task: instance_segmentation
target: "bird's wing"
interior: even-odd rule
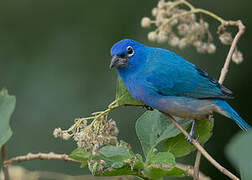
[[[228,99],[232,98],[232,92],[212,78],[204,71],[172,52],[161,49],[154,49],[154,52],[147,62],[145,69],[146,77],[145,75],[145,80],[150,88],[151,88],[157,93],[164,96],[184,96],[193,98],[204,99],[218,98],[221,99]]]

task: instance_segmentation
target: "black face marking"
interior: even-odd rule
[[[195,68],[201,76],[205,77],[206,78],[217,87],[220,89],[223,94],[223,99],[231,99],[233,98],[232,93],[232,91],[228,89],[224,86],[218,83],[215,79],[208,75],[208,73],[202,70],[195,66]]]

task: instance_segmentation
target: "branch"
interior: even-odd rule
[[[9,180],[10,178],[9,174],[8,167],[4,166],[5,159],[6,155],[5,149],[5,145],[3,145],[1,149],[1,156],[2,162],[2,166],[4,177],[5,180]]]
[[[70,162],[80,163],[80,161],[75,160],[68,157],[68,155],[64,154],[58,154],[51,152],[49,153],[39,153],[35,154],[29,153],[27,155],[19,156],[12,158],[6,161],[4,161],[3,166],[6,167],[7,167],[13,163],[24,162],[22,161],[40,160],[62,160]],[[185,171],[186,172],[186,176],[190,176],[193,177],[194,175],[194,169],[193,167],[189,165],[185,165],[177,162],[176,167],[181,169]],[[211,179],[201,172],[199,172],[199,180],[209,180]],[[162,168],[167,168],[165,167],[168,165],[162,165],[152,164],[149,166],[154,166],[154,167],[158,166],[162,166]],[[171,168],[170,166],[166,169],[170,169]]]
[[[126,176],[108,177],[99,177],[91,175],[82,175],[74,176],[62,173],[57,172],[43,171],[30,171],[19,166],[10,166],[9,169],[11,176],[12,174],[14,175],[10,177],[13,179],[18,178],[18,179],[27,180],[49,179],[58,180],[86,180],[84,179],[93,180],[133,180],[133,176]],[[0,173],[0,180],[1,178],[2,173]]]
[[[232,56],[237,44],[237,43],[241,36],[245,31],[245,27],[242,22],[243,21],[237,20],[239,21],[226,21],[222,24],[225,26],[237,26],[239,30],[234,39],[232,42],[230,49],[226,58],[225,63],[221,71],[221,74],[219,78],[219,83],[222,84],[225,79],[226,76],[228,71],[229,65],[231,61]]]
[[[199,169],[201,156],[201,152],[199,151],[197,151],[197,152],[194,165],[194,170],[193,168],[194,172],[193,180],[199,180]]]
[[[39,153],[35,154],[29,153],[27,155],[19,156],[12,158],[6,161],[4,161],[3,166],[7,167],[9,165],[15,162],[20,162],[34,160],[61,160],[73,162],[80,162],[78,161],[77,161],[68,157],[68,155],[64,154],[56,154],[52,152],[48,153]]]
[[[114,176],[113,178],[109,177],[96,177],[92,175],[87,175],[73,176],[66,174],[54,172],[44,171],[36,171],[34,172],[30,172],[31,175],[34,175],[41,179],[46,179],[63,180],[65,179],[70,180],[86,180],[84,179],[93,180],[117,180]],[[122,179],[119,180],[129,180],[131,179],[123,178],[122,176],[118,176]]]
[[[213,159],[209,153],[208,155],[208,152],[199,144],[197,140],[193,139],[191,143],[196,147],[198,151],[200,151],[201,154],[213,165],[221,172],[230,178],[230,179],[235,180],[239,180],[239,178],[237,177],[225,168],[218,163],[214,158]],[[164,113],[171,121],[185,136],[189,136],[188,132],[185,130],[183,128],[173,117],[166,113]]]

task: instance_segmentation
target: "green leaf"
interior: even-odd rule
[[[111,166],[111,167],[116,169],[121,168],[123,167],[125,163],[121,161],[118,161],[114,162]]]
[[[171,122],[167,117],[155,109],[154,111],[147,111],[137,120],[136,125],[136,132],[142,146],[145,156],[147,156],[149,152],[161,142],[164,140],[178,135],[180,132]],[[192,121],[192,120],[187,119],[175,118],[178,122],[179,123],[185,128],[189,127],[189,126]]]
[[[171,177],[184,177],[186,174],[186,172],[180,169],[175,167],[170,169],[162,168],[161,164],[160,166],[153,166],[149,165],[151,166],[145,167],[145,169],[143,171],[144,176],[150,179],[159,179],[165,175]]]
[[[129,159],[119,160],[115,160],[113,157],[109,158],[102,156],[104,155],[100,155],[92,158],[89,168],[93,175],[96,176],[113,176],[132,175],[137,175],[138,173],[138,168],[140,168],[144,166],[142,165],[137,168],[133,167],[137,160],[133,158]]]
[[[251,172],[252,166],[252,154],[251,156],[252,145],[251,141],[252,137],[252,131],[248,131],[250,132],[243,133],[245,132],[239,133],[231,140],[226,149],[226,152],[233,165],[239,169],[241,174],[241,179],[244,180],[251,180],[252,178],[252,170]]]
[[[155,154],[153,151],[152,153],[148,153],[147,161],[143,171],[144,176],[145,176],[151,179],[156,179],[160,178],[165,175],[176,177],[181,177],[185,176],[185,171],[175,167],[176,165],[175,158],[173,154],[168,152],[159,152]]]
[[[137,170],[132,170],[130,165],[126,164],[123,164],[123,166],[119,168],[117,167],[118,168],[113,168],[112,165],[114,165],[113,163],[110,168],[105,168],[104,170],[101,166],[97,165],[96,168],[92,169],[91,171],[94,176],[120,176],[129,175],[133,175],[137,176],[138,174]]]
[[[100,149],[100,154],[107,158],[114,160],[121,161],[126,159],[130,159],[132,156],[132,155],[129,150],[130,149],[128,149],[124,146],[115,146],[110,145],[106,146]]]
[[[175,157],[181,157],[186,155],[190,153],[195,150],[195,147],[193,145],[189,144],[184,135],[182,134],[177,135],[177,136],[167,139],[164,146],[164,150],[173,153]],[[194,135],[195,137],[199,137],[198,140],[199,143],[203,145],[203,144],[207,142],[212,135],[212,131],[214,123],[214,121],[213,119],[209,120],[208,119],[205,119],[201,120],[196,120],[196,123]],[[189,132],[191,127],[190,127],[186,130]]]
[[[15,108],[16,101],[15,96],[13,96],[9,95],[7,89],[2,89],[0,92],[0,148],[9,140],[12,135],[12,130],[11,130],[9,122],[10,122],[10,118]]]
[[[83,167],[87,165],[87,161],[90,157],[91,159],[92,154],[91,153],[86,151],[86,150],[82,148],[78,148],[74,150],[69,156],[69,157],[78,161],[81,161],[82,165],[81,163],[81,167]]]
[[[141,168],[142,170],[144,166],[142,159],[142,158],[140,154],[134,155],[134,154],[131,150],[130,146],[126,142],[120,141],[120,144],[117,146],[111,146],[109,145],[104,147],[100,149],[99,154],[99,155],[92,157],[92,158],[89,164],[89,168],[93,175],[98,176],[114,176],[131,175],[135,175],[137,176]]]
[[[176,167],[175,166],[172,170],[168,171],[167,170],[165,175],[172,177],[182,177],[186,176],[187,172],[186,174],[186,171],[183,170]]]
[[[116,95],[116,100],[118,100],[118,104],[121,105],[145,105],[139,101],[138,101],[131,96],[128,91],[125,87],[121,79],[120,78],[119,76],[117,80]]]
[[[160,164],[164,165],[163,164],[167,165],[171,167],[174,167],[176,165],[175,158],[173,154],[169,152],[158,152],[157,154],[153,153],[149,156],[148,155],[147,162],[149,164],[156,164],[160,165]]]

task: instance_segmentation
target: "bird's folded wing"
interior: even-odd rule
[[[208,99],[215,98],[224,99],[228,99],[232,98],[232,92],[228,89],[221,85],[215,80],[208,75],[207,73],[174,53],[167,51],[157,51],[159,52],[154,54],[149,60],[145,70],[146,75],[145,80],[150,88],[151,88],[157,93],[164,96],[182,96],[201,99]]]

